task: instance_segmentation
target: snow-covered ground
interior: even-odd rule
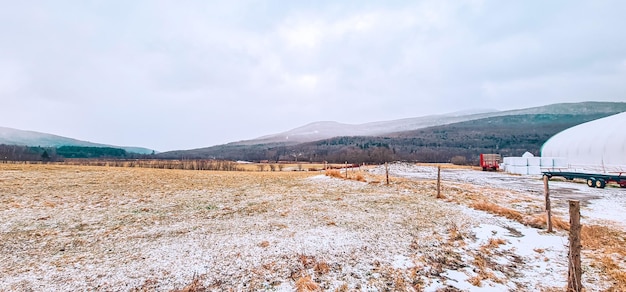
[[[567,264],[566,260],[568,240],[568,234],[564,232],[551,234],[504,218],[492,218],[498,223],[481,223],[479,227],[473,229],[477,238],[475,243],[469,245],[475,248],[477,243],[484,242],[491,236],[498,235],[507,239],[507,243],[501,247],[519,257],[525,264],[517,271],[523,275],[527,282],[526,288],[540,290],[542,283],[553,283],[555,287],[566,286]],[[581,202],[581,223],[609,226],[626,233],[626,189],[615,187],[608,187],[604,189],[590,188],[584,183],[551,180],[549,184],[553,213],[568,214],[568,200],[577,200]],[[545,200],[544,184],[541,176],[523,176],[497,172],[489,172],[466,169],[442,167],[441,172],[442,183],[462,184],[507,190],[517,194],[524,194],[540,202]],[[437,167],[400,163],[390,165],[389,172],[391,176],[408,178],[415,180],[437,180]],[[586,266],[584,286],[589,291],[599,291],[608,288],[607,284],[602,282],[601,272]],[[465,291],[482,291],[484,289],[467,284],[468,272],[462,273],[458,270],[450,272],[450,277],[455,279],[453,286]],[[483,212],[463,207],[464,212],[480,223],[490,217]],[[488,291],[514,290],[513,287],[491,286],[483,288]],[[382,175],[385,171],[384,167],[378,167],[370,170],[370,172]],[[511,263],[504,257],[502,264]],[[516,230],[515,235],[507,231],[512,229]]]
[[[171,291],[194,282],[210,291],[235,290],[291,291],[311,286],[326,291],[540,291],[565,286],[567,275],[567,232],[561,231],[551,234],[506,218],[475,210],[463,203],[463,196],[482,197],[493,194],[495,199],[506,199],[532,212],[543,202],[543,185],[539,177],[524,177],[457,169],[442,169],[446,199],[434,199],[436,168],[404,164],[391,164],[392,183],[389,187],[381,183],[382,166],[372,169],[364,182],[332,178],[316,173],[294,172],[277,173],[182,171],[95,167],[41,166],[0,166],[0,291],[58,291],[81,290],[112,291]],[[551,182],[555,212],[564,214],[568,197],[584,199],[583,222],[602,222],[623,228],[624,189],[589,189],[583,184]],[[586,266],[583,281],[587,291],[605,290],[611,283],[594,267]]]
[[[605,220],[626,230],[626,189],[617,187],[608,187],[604,189],[590,188],[586,184],[555,180],[549,182],[551,200],[554,208],[565,208],[567,200],[579,200],[584,207],[581,210],[582,222],[589,221]],[[544,199],[544,184],[541,176],[533,175],[522,176],[499,172],[477,171],[468,169],[450,168],[443,167],[441,171],[441,180],[458,183],[467,183],[472,185],[504,189],[533,196],[540,200]],[[437,176],[437,168],[433,166],[419,166],[412,164],[399,163],[390,165],[390,175],[409,178],[435,180]],[[379,167],[371,170],[372,173],[384,174],[384,167]]]
[[[460,269],[447,270],[445,277],[449,279],[445,284],[466,291],[540,291],[547,282],[553,287],[561,287],[566,285],[567,273],[567,239],[561,234],[547,234],[513,221],[494,217],[483,212],[462,208],[463,212],[469,215],[478,222],[484,222],[471,229],[473,237],[465,247],[459,247],[458,253],[463,254],[468,266]],[[492,238],[504,239],[505,243],[491,250],[490,261],[503,267],[513,267],[512,272],[504,273],[495,269],[491,270],[502,283],[491,281],[484,281],[481,286],[474,286],[469,279],[477,275],[473,257],[478,253],[488,251],[481,250],[481,246],[487,245]],[[446,286],[437,281],[425,288],[425,291],[435,291]]]

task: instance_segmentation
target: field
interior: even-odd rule
[[[361,177],[361,181],[328,176],[319,171],[227,172],[88,166],[0,164],[0,291],[58,291],[87,290],[110,291],[215,291],[230,290],[323,291],[382,290],[409,291],[561,291],[567,278],[567,233],[563,229],[548,235],[541,229],[542,195],[522,190],[490,187],[457,179],[444,180],[443,199],[435,199],[436,183],[432,178],[432,166],[392,165],[392,183],[386,186],[381,166],[359,173],[349,172],[351,178]],[[584,284],[588,291],[620,289],[623,265],[618,259],[624,257],[624,229],[620,222],[610,222],[605,229],[597,228],[595,237],[612,244],[611,250],[598,245],[586,250]],[[479,172],[467,169],[445,169],[448,176],[460,171],[468,178]],[[555,212],[557,217],[567,213],[557,199]],[[407,169],[424,176],[407,176]]]

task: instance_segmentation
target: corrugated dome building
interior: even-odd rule
[[[541,157],[562,157],[567,159],[569,167],[572,171],[599,173],[618,173],[622,172],[626,173],[626,112],[622,113],[581,124],[565,130],[551,137],[543,146],[541,152]]]

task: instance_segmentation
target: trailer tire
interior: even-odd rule
[[[588,178],[586,182],[588,186],[593,188],[594,187],[595,187],[596,180],[593,178]]]
[[[599,179],[595,181],[595,187],[600,188],[604,188],[606,185],[606,181],[602,179]]]

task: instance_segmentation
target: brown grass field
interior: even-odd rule
[[[486,281],[508,281],[517,287],[524,287],[524,279],[516,275],[515,267],[500,267],[490,259],[503,251],[490,252],[505,242],[497,238],[475,250],[469,248],[472,238],[470,230],[477,223],[458,209],[458,205],[471,206],[525,223],[541,214],[541,202],[530,202],[528,196],[452,183],[444,184],[445,200],[435,200],[435,182],[394,178],[391,185],[382,184],[385,178],[354,170],[348,172],[349,179],[339,179],[345,171],[324,176],[319,171],[261,172],[227,172],[59,165],[28,165],[0,164],[0,291],[55,290],[147,291],[266,290],[285,288],[307,291],[329,290],[344,291],[365,289],[405,291],[419,291],[437,279],[445,281],[442,271],[464,266],[460,253],[466,255],[477,272],[471,280],[477,287]],[[625,254],[622,233],[609,228],[587,227],[587,245],[595,254],[592,264],[614,282],[615,291],[625,287],[619,261]],[[540,290],[548,291],[554,287],[547,282]],[[499,205],[484,202],[495,196]],[[598,244],[596,238],[601,238],[610,245]],[[405,267],[404,260],[414,263]]]

